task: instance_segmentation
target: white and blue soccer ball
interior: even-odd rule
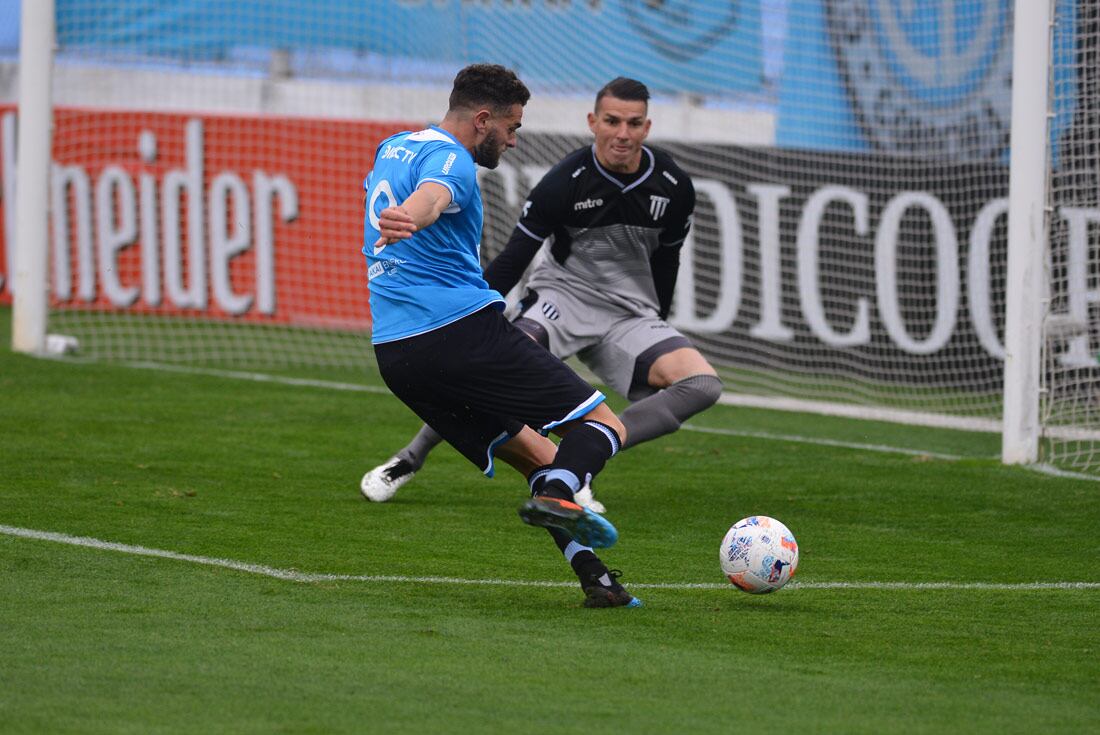
[[[773,518],[758,515],[745,518],[736,523],[729,529],[721,543],[719,558],[722,571],[733,585],[749,594],[761,594],[773,592],[784,586],[794,575],[797,569],[799,557],[798,545],[793,534],[784,524]]]

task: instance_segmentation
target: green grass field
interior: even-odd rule
[[[1000,466],[994,436],[716,407],[676,434],[619,455],[601,477],[597,489],[622,537],[604,557],[646,603],[640,610],[588,610],[549,538],[517,520],[525,484],[506,467],[490,482],[446,447],[391,504],[367,504],[356,491],[361,472],[390,455],[418,425],[368,368],[344,379],[368,388],[358,391],[110,365],[39,360],[11,354],[4,311],[0,374],[0,733],[678,732],[917,733],[1100,732],[1100,484]],[[775,516],[791,527],[801,544],[797,581],[773,595],[752,598],[724,583],[717,565],[717,545],[729,524],[754,512]],[[1028,584],[1089,583],[1036,589]],[[894,583],[874,588],[833,583]]]

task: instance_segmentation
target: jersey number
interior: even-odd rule
[[[376,230],[380,230],[380,220],[378,214],[381,210],[394,205],[396,202],[390,183],[385,179],[381,179],[378,183],[370,197],[367,208],[369,220],[371,224]],[[381,207],[376,207],[379,200],[383,195],[387,198],[385,202]],[[380,253],[385,246],[374,248],[376,255]]]

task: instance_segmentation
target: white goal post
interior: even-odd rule
[[[37,0],[33,2],[23,2],[20,46],[19,105],[22,123],[18,151],[19,207],[12,211],[13,201],[6,202],[6,217],[15,217],[15,242],[7,245],[14,250],[12,337],[12,350],[34,354],[45,354],[47,342],[47,326],[49,178],[51,164],[52,108],[51,84],[54,41],[54,0]]]
[[[1002,460],[1008,464],[1031,463],[1038,461],[1040,429],[1039,404],[1041,332],[1047,310],[1044,304],[1049,205],[1048,151],[1050,106],[1049,95],[1053,17],[1053,3],[1047,1],[1015,0],[1015,26],[1013,56],[1012,121],[1010,155],[1008,232],[1008,261],[1005,335],[1004,396],[1002,444]]]

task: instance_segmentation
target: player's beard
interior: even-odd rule
[[[486,138],[479,144],[475,148],[474,155],[474,159],[477,164],[485,168],[494,169],[498,166],[503,149],[500,143],[500,138],[495,129],[491,129]]]

